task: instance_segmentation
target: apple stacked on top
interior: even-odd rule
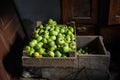
[[[29,45],[26,45],[24,49],[27,53],[28,56],[35,57],[69,57],[69,53],[76,48],[76,45],[74,32],[74,28],[70,26],[64,25],[58,25],[57,22],[52,19],[49,19],[46,25],[45,23],[44,25],[42,24],[35,28],[33,34],[32,33],[32,38],[28,44]]]

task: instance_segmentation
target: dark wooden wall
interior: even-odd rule
[[[25,35],[22,27],[21,26],[18,16],[16,13],[16,11],[14,7],[14,3],[12,1],[8,0],[0,0],[0,61],[3,61],[4,66],[8,73],[9,73],[14,76],[16,75],[16,76],[20,75],[21,71],[22,73],[22,68],[21,61],[22,51],[24,44]]]

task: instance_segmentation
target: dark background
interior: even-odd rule
[[[61,0],[14,0],[15,4],[16,7],[20,17],[24,26],[26,32],[27,32],[29,39],[33,30],[34,25],[35,27],[36,21],[42,21],[44,23],[50,18],[54,19],[55,20],[59,23],[61,23],[62,18],[61,15],[62,17],[61,10]]]

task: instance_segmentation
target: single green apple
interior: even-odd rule
[[[68,46],[64,46],[63,49],[64,54],[65,53],[70,53],[68,52],[72,51],[70,47]]]
[[[70,46],[71,49],[75,49],[76,47],[76,42],[74,41],[72,41],[69,46]]]
[[[51,41],[47,43],[49,44],[47,45],[51,46],[55,46],[55,42],[53,41]]]
[[[44,48],[40,48],[39,50],[39,54],[41,54],[41,55],[45,53],[45,49]]]
[[[55,57],[61,57],[62,55],[63,54],[59,51],[55,51]]]
[[[43,56],[38,53],[40,52],[34,52],[33,55],[33,57],[38,58],[42,57]]]
[[[33,39],[33,40],[29,42],[29,44],[32,48],[33,47],[37,44],[37,40]]]
[[[56,40],[56,36],[50,36],[51,41],[52,40]]]
[[[66,35],[72,35],[73,34],[69,29],[66,33]]]
[[[25,46],[24,50],[28,52],[29,52],[31,48],[29,47],[31,46],[26,45],[28,46]]]
[[[60,33],[65,33],[65,29],[63,28],[61,28],[60,31]]]
[[[38,42],[42,40],[42,36],[38,36],[37,39]]]
[[[65,42],[70,43],[71,41],[71,40],[70,36],[67,35],[65,39]]]
[[[55,56],[54,52],[50,51],[49,50],[48,54],[50,57],[54,57]]]
[[[73,33],[74,32],[74,28],[71,26],[69,26],[68,29]]]
[[[58,38],[57,40],[57,44],[61,44],[65,43],[64,39],[62,38]]]

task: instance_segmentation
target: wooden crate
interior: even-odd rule
[[[84,67],[92,69],[107,70],[108,70],[109,66],[110,58],[110,54],[106,49],[103,42],[103,37],[101,36],[77,36],[76,39],[77,46],[77,50],[80,48],[87,47],[85,46],[89,47],[94,50],[94,49],[97,50],[98,53],[96,54],[89,54],[77,55],[78,61],[78,67],[80,68]]]
[[[23,50],[22,62],[23,66],[27,66],[31,67],[29,66],[33,67],[31,66],[36,67],[76,67],[77,63],[76,49],[71,52],[70,53],[69,57],[63,58],[65,57],[59,57],[61,58],[57,57],[47,57],[37,58],[29,57],[25,55],[23,54],[25,54]],[[74,29],[74,34],[76,38],[76,34],[75,23],[73,22],[66,24],[69,25],[73,27]],[[36,26],[39,26],[41,23],[41,21],[37,21],[36,24]]]

